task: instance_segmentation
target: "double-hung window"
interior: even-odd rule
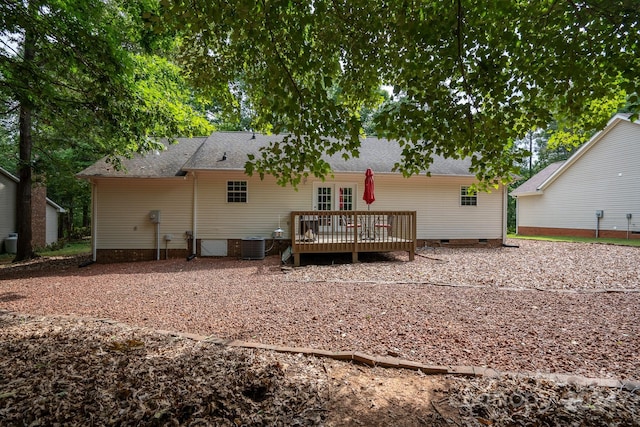
[[[477,193],[471,190],[470,186],[461,186],[460,195],[460,206],[477,206]]]
[[[248,192],[247,185],[247,181],[227,181],[227,203],[247,203],[247,198]]]

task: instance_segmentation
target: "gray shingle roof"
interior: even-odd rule
[[[94,177],[141,177],[150,178],[180,176],[184,174],[182,167],[207,138],[205,137],[200,137],[196,138],[178,138],[177,143],[171,144],[164,143],[165,151],[151,152],[144,155],[136,154],[131,159],[121,158],[123,170],[116,170],[113,164],[107,163],[105,157],[76,175],[79,177],[85,178]]]
[[[526,181],[510,193],[511,196],[519,196],[525,194],[531,194],[535,193],[542,184],[566,162],[564,161],[560,161],[551,164],[546,167]]]
[[[123,160],[126,171],[116,171],[102,160],[77,175],[81,177],[104,176],[154,177],[175,176],[190,170],[243,170],[249,154],[259,155],[259,150],[272,142],[282,140],[283,135],[268,135],[256,134],[254,139],[252,132],[215,132],[207,138],[180,139],[178,144],[168,146],[166,150],[157,154],[152,153]],[[376,173],[391,173],[395,163],[401,160],[401,149],[398,142],[375,138],[367,138],[361,141],[360,158],[344,160],[339,154],[326,158],[334,172],[352,172],[363,173],[369,167]],[[447,175],[470,176],[470,159],[458,160],[434,156],[434,160],[429,170],[432,175]]]

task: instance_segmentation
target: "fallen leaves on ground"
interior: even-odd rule
[[[101,320],[66,317],[39,317],[0,312],[0,424],[9,426],[36,425],[161,425],[220,426],[263,425],[387,425],[408,426],[431,425],[533,425],[626,426],[639,425],[640,392],[596,387],[580,387],[520,376],[505,376],[497,379],[475,378],[432,377],[407,371],[356,366],[347,363],[273,352],[230,348]]]
[[[293,363],[297,357],[232,349],[158,334],[145,330],[97,321],[20,317],[2,314],[0,323],[0,425],[212,425],[319,425],[324,417],[320,392],[324,383],[318,379],[317,368],[303,362]]]

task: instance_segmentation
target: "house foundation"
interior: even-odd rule
[[[157,257],[157,249],[98,249],[96,252],[96,262],[101,263],[117,263],[126,262],[149,261],[154,261]],[[185,258],[190,254],[186,249],[170,249],[167,251],[164,249],[160,249],[160,260],[180,258]]]
[[[518,235],[529,236],[558,236],[571,237],[596,238],[596,229],[578,229],[560,228],[534,227],[518,226]],[[630,231],[627,234],[627,230],[604,230],[600,229],[598,232],[598,237],[601,238],[636,239],[640,238],[640,232],[636,231]]]
[[[417,247],[437,247],[460,248],[492,248],[501,247],[503,243],[501,239],[417,239]]]
[[[152,261],[156,260],[157,254],[157,249],[98,249],[96,252],[96,261],[99,263],[113,263],[147,261]],[[502,246],[502,240],[498,239],[417,239],[417,247],[468,248],[496,248]],[[281,256],[284,251],[291,245],[291,239],[265,239],[266,256]],[[186,258],[192,254],[191,244],[193,242],[189,239],[187,248],[181,249],[160,249],[160,260]],[[227,239],[227,257],[234,258],[240,258],[242,255],[242,239]],[[201,240],[199,238],[196,244],[196,256],[201,257]]]

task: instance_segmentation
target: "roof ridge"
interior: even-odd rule
[[[205,138],[204,139],[188,158],[180,167],[180,171],[184,171],[188,173],[189,172],[185,170],[185,166],[190,163],[193,158],[199,153],[202,148],[207,142],[209,140],[210,136],[209,136]]]

